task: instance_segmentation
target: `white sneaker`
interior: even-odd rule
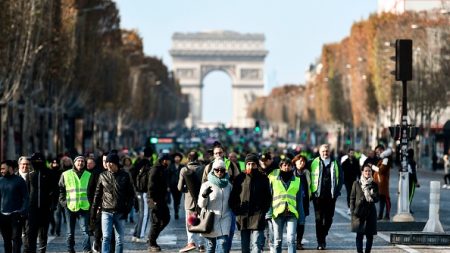
[[[147,243],[148,241],[148,239],[146,238],[138,238],[137,237],[136,242],[143,243]]]
[[[133,236],[131,240],[133,242],[137,242],[138,238],[134,236]]]
[[[352,214],[351,213],[350,207],[349,209],[348,207],[347,214],[348,215]]]
[[[441,187],[444,189],[447,188],[447,184],[445,184]]]

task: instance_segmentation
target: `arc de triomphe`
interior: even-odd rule
[[[188,126],[196,125],[202,121],[202,96],[203,80],[208,73],[219,70],[228,74],[232,81],[233,108],[231,125],[234,127],[251,127],[253,124],[253,120],[247,117],[247,110],[248,104],[254,100],[257,96],[262,96],[264,88],[264,59],[268,52],[264,46],[265,38],[263,34],[244,34],[228,31],[215,31],[211,32],[189,33],[175,33],[172,37],[172,49],[169,51],[173,59],[173,68],[176,78],[179,80],[183,93],[188,94],[190,102],[190,114],[186,122]]]

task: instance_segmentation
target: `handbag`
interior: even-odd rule
[[[199,223],[196,225],[188,225],[188,231],[192,233],[209,233],[213,230],[214,222],[214,216],[215,216],[214,212],[204,209],[202,209],[200,213],[197,217],[199,219]]]

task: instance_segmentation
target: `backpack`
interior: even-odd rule
[[[144,166],[143,166],[140,168],[136,177],[136,191],[141,192],[147,192],[148,188],[149,172],[150,170],[148,165]]]

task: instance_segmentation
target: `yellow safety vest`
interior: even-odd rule
[[[270,182],[274,182],[272,181],[277,180],[280,173],[280,169],[274,169],[268,176]]]
[[[300,189],[300,178],[293,176],[294,180],[291,180],[290,184],[287,190],[280,179],[275,180],[271,181],[273,190],[272,209],[273,209],[272,214],[273,218],[277,218],[279,214],[284,213],[286,208],[286,204],[290,212],[292,212],[298,219],[299,215],[296,209],[297,205],[296,196]]]
[[[87,190],[91,174],[89,171],[85,170],[80,179],[74,170],[69,170],[63,173],[64,181],[66,189],[66,194],[67,206],[70,211],[75,212],[82,210],[89,210],[90,206],[87,196]]]
[[[318,157],[313,160],[313,161],[311,165],[311,183],[310,190],[311,188],[311,193],[315,193],[317,191],[319,182],[320,170],[320,158]],[[332,190],[339,182],[339,171],[338,166],[336,161],[333,161],[332,167],[330,169],[334,170],[334,173],[330,173],[332,174]]]

